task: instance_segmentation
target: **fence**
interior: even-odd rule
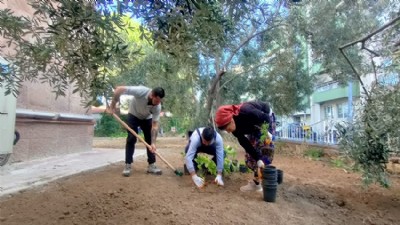
[[[334,129],[327,129],[324,131],[313,131],[313,128],[308,126],[299,126],[287,125],[281,127],[277,130],[275,135],[276,139],[295,141],[313,143],[327,145],[336,145],[338,141],[338,132]]]

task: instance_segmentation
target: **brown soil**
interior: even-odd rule
[[[163,175],[159,176],[146,174],[146,157],[139,157],[134,164],[132,177],[121,177],[123,162],[118,163],[98,170],[86,172],[53,182],[45,186],[20,193],[0,201],[0,224],[108,224],[260,224],[374,224],[400,224],[400,181],[398,177],[392,177],[392,186],[389,190],[372,185],[367,190],[362,186],[359,174],[348,172],[340,168],[332,167],[328,162],[311,160],[300,157],[276,154],[273,164],[284,171],[284,182],[279,186],[276,203],[264,203],[261,193],[242,193],[238,190],[252,175],[235,173],[224,178],[225,187],[221,188],[211,183],[203,190],[196,190],[189,176],[178,177],[159,159],[158,164],[163,170]],[[158,148],[161,154],[173,165],[181,169],[183,160],[181,153],[185,143],[184,138],[159,138]],[[109,139],[94,143],[97,147],[105,145],[111,146]],[[113,139],[114,145],[123,146],[125,139]],[[243,154],[239,154],[239,160],[243,159]],[[211,182],[214,177],[208,177]]]

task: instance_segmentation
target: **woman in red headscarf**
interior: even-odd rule
[[[237,139],[239,143],[246,151],[246,165],[254,171],[254,176],[255,178],[246,185],[240,188],[241,191],[261,191],[262,189],[258,179],[257,168],[263,168],[267,164],[271,164],[273,159],[273,153],[274,147],[271,140],[272,137],[266,138],[270,141],[260,141],[261,137],[261,128],[263,124],[268,124],[269,136],[273,132],[275,119],[268,103],[257,101],[251,101],[236,105],[224,105],[218,108],[215,117],[215,122],[218,128],[233,134]]]

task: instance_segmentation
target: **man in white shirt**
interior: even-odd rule
[[[128,126],[132,128],[137,134],[139,126],[142,129],[145,141],[151,146],[151,149],[147,149],[147,154],[149,166],[147,172],[149,173],[161,175],[162,171],[155,166],[156,158],[154,153],[156,150],[156,145],[155,145],[158,132],[162,98],[165,96],[165,92],[163,88],[159,87],[152,89],[142,86],[120,86],[115,89],[113,98],[110,106],[110,110],[115,111],[116,104],[119,100],[120,96],[124,94],[134,96],[129,106],[129,111],[127,121]],[[130,176],[131,172],[131,165],[133,162],[133,156],[137,139],[137,138],[128,131],[128,136],[126,141],[125,154],[125,166],[123,172],[123,176]]]
[[[222,173],[224,168],[224,157],[223,140],[221,136],[211,127],[203,127],[195,130],[191,135],[188,143],[185,149],[185,163],[194,183],[198,188],[202,188],[204,185],[204,179],[196,175],[197,164],[194,160],[197,156],[198,153],[205,153],[213,156],[212,160],[216,163],[217,169],[217,175],[215,179],[215,183],[220,186],[223,186],[224,184],[222,177]]]

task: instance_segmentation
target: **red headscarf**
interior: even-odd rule
[[[216,112],[215,117],[215,122],[218,128],[226,125],[232,120],[233,116],[235,116],[239,114],[240,107],[243,105],[241,104],[237,105],[226,105],[220,106]]]

